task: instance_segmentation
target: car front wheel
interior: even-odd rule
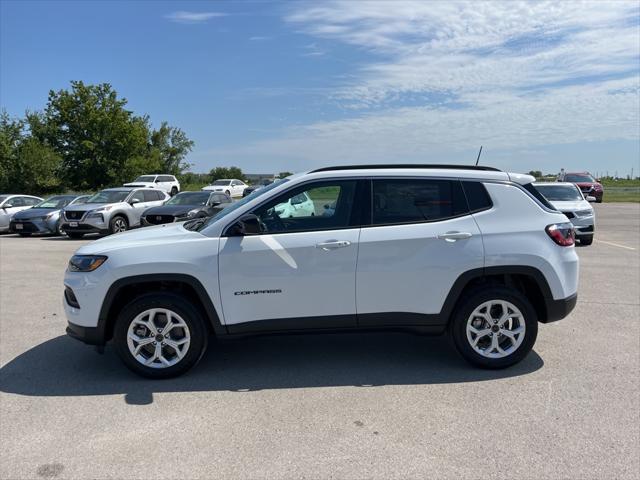
[[[127,230],[129,226],[127,220],[123,216],[117,215],[112,218],[110,222],[110,232],[113,234],[123,232]]]
[[[527,298],[516,290],[504,287],[486,287],[470,293],[456,311],[450,325],[450,333],[457,349],[466,360],[479,367],[494,369],[509,367],[521,361],[531,350],[537,337],[537,318],[535,310]]]
[[[114,332],[114,345],[118,354],[126,366],[137,374],[154,379],[175,377],[184,373],[195,365],[201,358],[206,350],[208,333],[203,320],[198,311],[181,296],[168,293],[158,293],[156,294],[146,294],[134,300],[123,309],[117,319]]]

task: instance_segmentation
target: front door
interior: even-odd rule
[[[356,326],[355,280],[359,227],[354,227],[353,217],[356,181],[315,182],[298,187],[259,207],[253,212],[260,220],[262,233],[255,235],[223,237],[220,242],[219,261],[219,279],[224,320],[230,332],[290,329],[351,327]],[[315,207],[305,216],[288,216],[286,207],[292,198],[303,193],[309,197]]]

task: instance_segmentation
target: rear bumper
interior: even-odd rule
[[[560,320],[568,316],[575,307],[577,302],[577,293],[560,300],[545,298],[545,305],[547,313],[547,318],[541,323],[548,323]]]

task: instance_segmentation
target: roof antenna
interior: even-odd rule
[[[481,145],[477,158],[475,165],[478,166],[479,161],[482,151],[482,147],[483,149],[482,145]]]

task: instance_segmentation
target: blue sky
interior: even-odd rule
[[[465,163],[474,160],[479,144],[484,144],[483,163],[515,171],[577,169],[623,174],[640,171],[639,122],[640,11],[637,2],[470,3],[401,1],[391,3],[343,0],[320,2],[137,2],[41,2],[1,0],[0,5],[0,105],[12,115],[22,115],[26,109],[42,109],[50,89],[66,88],[71,80],[111,83],[135,112],[182,128],[197,143],[189,157],[195,171],[207,171],[215,166],[237,165],[249,172],[299,171],[323,165],[344,163],[441,162]]]

